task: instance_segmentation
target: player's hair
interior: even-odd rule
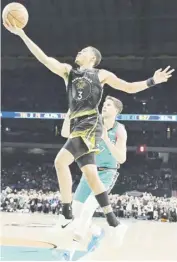
[[[90,46],[90,49],[91,47],[93,54],[94,52],[94,55],[96,58],[94,66],[95,67],[99,65],[102,59],[102,56],[100,51],[94,47]]]
[[[106,99],[106,100],[110,100],[113,101],[114,105],[118,111],[118,115],[119,114],[122,112],[123,108],[123,104],[120,100],[116,98],[111,96],[107,96]]]

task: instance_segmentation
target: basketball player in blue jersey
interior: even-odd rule
[[[102,110],[103,128],[103,133],[102,138],[98,144],[99,152],[96,156],[96,162],[100,179],[104,185],[107,191],[110,192],[113,187],[114,186],[119,174],[117,171],[122,163],[123,164],[126,160],[126,155],[127,149],[126,145],[127,139],[127,134],[125,126],[116,121],[116,116],[122,112],[123,106],[121,101],[111,96],[107,96],[104,103]],[[93,195],[89,186],[83,175],[80,182],[74,195],[73,206],[72,204],[73,210],[74,220],[71,224],[74,229],[75,240],[80,240],[83,239],[88,231],[91,221],[93,215],[98,206],[98,203]],[[66,117],[64,121],[61,133],[63,137],[69,137],[70,133],[70,124],[69,117]],[[101,237],[102,231],[97,228],[97,236],[94,231],[93,234],[92,240],[89,245],[89,251],[93,249],[96,243],[99,239]],[[74,252],[77,247],[77,241],[73,242],[73,252],[70,252],[70,260]],[[69,255],[68,251],[65,255]],[[123,231],[121,232],[119,229],[120,235]]]
[[[61,63],[55,59],[48,56],[26,35],[24,31],[16,26],[15,21],[13,21],[13,25],[7,20],[3,22],[5,28],[15,35],[19,36],[36,58],[51,71],[61,77],[62,77],[66,85],[70,111],[71,131],[70,136],[66,143],[57,155],[55,161],[55,166],[60,188],[62,203],[62,213],[66,219],[72,218],[72,209],[71,205],[72,199],[72,179],[69,167],[71,163],[75,160],[79,166],[95,196],[106,217],[108,224],[113,227],[117,227],[119,223],[110,205],[106,188],[99,178],[96,164],[95,155],[97,151],[96,145],[101,137],[103,128],[98,109],[102,96],[104,84],[106,84],[116,89],[129,93],[136,93],[163,82],[167,82],[172,75],[173,69],[171,71],[169,66],[164,70],[160,69],[156,71],[153,77],[145,81],[130,83],[120,79],[115,74],[103,69],[97,69],[94,67],[98,66],[101,60],[101,54],[96,48],[88,47],[80,51],[76,57],[75,62],[78,66],[76,70],[70,65],[65,63]]]

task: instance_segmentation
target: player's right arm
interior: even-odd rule
[[[123,164],[126,160],[127,150],[127,132],[124,126],[125,125],[119,124],[119,127],[116,134],[117,138],[116,144],[113,144],[108,136],[108,132],[106,127],[104,125],[103,130],[102,139],[103,139],[105,143],[112,155],[117,161],[119,164]]]
[[[67,138],[69,137],[70,133],[70,121],[69,114],[70,116],[70,111],[69,109],[65,117],[62,127],[61,132],[61,136]]]
[[[130,94],[139,92],[145,90],[150,87],[165,82],[167,82],[170,77],[171,79],[172,74],[175,70],[174,69],[170,69],[170,66],[167,66],[162,72],[162,69],[156,70],[152,78],[147,79],[149,80],[134,82],[128,82],[123,80],[119,78],[114,74],[113,73],[103,69],[99,71],[99,78],[102,85],[107,84],[112,87],[118,90],[120,90]]]
[[[46,55],[31,39],[27,36],[23,30],[17,27],[16,26],[14,21],[13,27],[7,19],[4,23],[5,28],[11,32],[12,33],[19,36],[24,42],[33,55],[38,59],[38,61],[45,65],[49,70],[63,78],[66,81],[70,71],[72,67],[70,65],[63,63],[61,63],[55,59]]]

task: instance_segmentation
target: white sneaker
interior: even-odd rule
[[[123,243],[126,233],[128,229],[128,226],[124,224],[120,224],[116,227],[110,227],[109,225],[108,234],[108,238],[114,239],[113,246],[116,247],[121,247]]]
[[[73,220],[71,219],[68,220],[67,218],[66,220],[64,216],[60,214],[58,217],[56,224],[53,226],[51,230],[53,231],[56,230],[65,229],[67,226],[67,229],[69,225],[72,224]]]
[[[72,243],[73,235],[73,231],[72,220],[67,220],[63,215],[59,215],[58,220],[54,227],[50,230],[53,234],[53,238],[55,234],[55,236],[57,248],[62,249],[68,248]]]
[[[88,235],[92,236],[93,235],[100,235],[102,228],[94,224],[89,225],[89,226],[84,228],[81,226],[76,222],[74,225],[75,229],[74,227],[74,234],[75,238],[74,239],[79,242],[79,241],[83,241],[84,238],[88,237]]]

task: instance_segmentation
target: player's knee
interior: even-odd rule
[[[88,175],[90,176],[85,176],[86,179],[88,184],[92,189],[94,185],[94,180],[93,176],[92,176]]]
[[[61,161],[59,156],[58,158],[58,155],[57,155],[54,161],[54,165],[56,169],[59,169],[61,165],[60,166]]]
[[[96,166],[94,165],[87,165],[82,168],[83,175],[84,173],[85,178],[87,181],[90,187],[92,188],[97,180],[98,179],[99,179]]]
[[[87,182],[92,189],[97,187],[97,186],[100,182],[100,180],[98,176],[97,177],[97,173],[92,173],[94,174],[88,175],[86,177]]]
[[[71,157],[68,153],[68,155],[64,152],[61,150],[56,157],[54,161],[54,165],[57,170],[62,169],[63,169],[69,166],[73,161],[72,154]]]
[[[68,165],[67,161],[66,161],[62,158],[61,158],[58,156],[57,156],[54,161],[54,165],[57,170],[60,170],[65,168],[69,166]]]

